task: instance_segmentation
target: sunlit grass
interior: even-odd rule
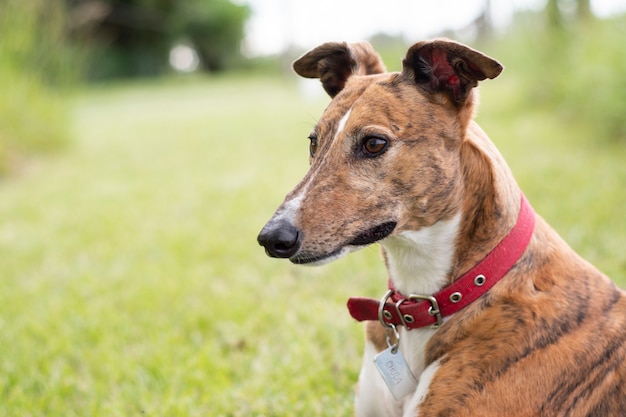
[[[362,329],[347,314],[344,303],[350,295],[380,296],[386,285],[386,275],[377,248],[369,248],[324,268],[304,268],[267,258],[254,239],[282,198],[307,170],[307,134],[326,104],[327,98],[304,99],[290,79],[232,77],[113,86],[85,91],[72,102],[75,145],[64,154],[38,160],[20,175],[0,183],[0,263],[3,276],[0,284],[0,415],[86,416],[235,416],[352,415],[352,395],[361,360]],[[516,84],[503,77],[484,86],[480,122],[505,154],[531,202],[573,246],[619,282],[624,283],[626,240],[625,150],[583,141],[584,128],[559,125],[550,115],[520,107],[515,100]]]

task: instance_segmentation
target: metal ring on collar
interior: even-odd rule
[[[388,290],[386,294],[384,295],[379,304],[378,313],[378,317],[381,324],[382,325],[387,328],[394,328],[395,331],[395,326],[392,324],[385,321],[384,312],[385,312],[384,308],[388,299],[390,298],[394,291],[392,290]]]

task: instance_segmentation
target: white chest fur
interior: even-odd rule
[[[397,236],[385,239],[382,243],[386,253],[390,277],[396,289],[404,294],[432,294],[444,287],[447,283],[447,276],[451,268],[455,252],[455,246],[461,215],[458,214],[449,220],[439,222],[428,228],[413,232],[404,232]],[[367,341],[359,382],[359,394],[356,400],[356,413],[358,417],[399,416],[408,417],[417,415],[417,407],[426,395],[430,381],[438,368],[437,362],[425,368],[424,357],[426,345],[436,330],[428,328],[409,330],[400,327],[400,349],[417,381],[414,394],[410,394],[400,400],[395,400],[373,364],[374,357],[378,353],[371,343]]]
[[[448,220],[439,222],[429,227],[416,231],[405,231],[396,236],[385,239],[381,243],[386,253],[390,276],[396,289],[406,295],[413,293],[418,294],[432,294],[444,287],[451,268],[455,252],[455,245],[461,219],[461,214],[459,213]]]

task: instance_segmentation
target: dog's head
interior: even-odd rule
[[[459,210],[459,195],[462,191],[459,151],[474,110],[475,96],[474,87],[482,80],[496,77],[503,69],[499,63],[483,54],[458,43],[447,40],[436,40],[412,45],[404,59],[402,72],[387,74],[379,57],[368,43],[326,43],[305,54],[294,63],[294,70],[303,77],[320,79],[325,90],[333,99],[310,134],[310,171],[289,194],[259,235],[258,240],[270,256],[289,259],[295,263],[321,264],[337,258],[351,251],[404,231],[416,231],[452,216]]]

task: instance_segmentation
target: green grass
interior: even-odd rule
[[[349,317],[344,302],[352,295],[380,296],[387,279],[377,248],[369,248],[323,268],[304,268],[267,258],[255,242],[257,233],[285,195],[307,170],[307,134],[328,101],[324,98],[308,101],[298,95],[295,85],[286,79],[231,77],[110,86],[83,92],[72,101],[75,146],[65,152],[34,161],[18,176],[0,181],[0,352],[0,416],[235,416],[352,415],[352,396],[361,361],[362,328]],[[584,128],[560,125],[550,114],[519,107],[515,75],[485,84],[480,122],[505,154],[531,202],[580,252],[623,285],[626,279],[625,164],[626,150],[603,142],[583,141]]]

